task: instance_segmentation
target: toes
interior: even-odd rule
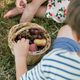
[[[4,16],[4,18],[8,18],[11,17],[11,11],[7,12]]]

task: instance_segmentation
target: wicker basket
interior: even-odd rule
[[[28,65],[32,65],[38,62],[45,53],[46,55],[46,50],[47,52],[51,45],[51,38],[46,30],[42,27],[37,24],[33,23],[20,23],[22,24],[18,24],[12,27],[9,32],[8,37],[8,44],[12,52],[13,53],[14,53],[13,50],[13,44],[15,41],[14,40],[18,34],[20,34],[22,31],[27,30],[31,28],[38,28],[39,29],[40,28],[43,32],[44,30],[44,34],[46,38],[47,42],[45,47],[41,50],[34,52],[31,54],[31,52],[29,52],[30,54],[29,53],[27,59]]]

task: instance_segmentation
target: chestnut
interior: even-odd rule
[[[37,29],[35,29],[34,32],[37,36],[39,34],[39,30]]]
[[[32,28],[33,29],[29,29],[29,31],[31,35],[34,34],[35,34],[35,30]]]

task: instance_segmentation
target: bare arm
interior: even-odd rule
[[[26,71],[27,73],[27,67],[26,63],[27,65],[26,59],[29,49],[29,40],[22,39],[20,40],[16,43],[14,45],[14,54],[15,58],[16,70],[16,79],[19,80],[20,80],[21,75],[25,73]]]
[[[16,70],[16,79],[19,80],[20,80],[21,75],[27,72],[26,59],[26,57],[15,57]]]

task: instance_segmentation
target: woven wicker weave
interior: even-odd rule
[[[46,51],[50,48],[51,44],[51,38],[46,30],[42,27],[37,24],[33,23],[20,23],[22,24],[18,24],[12,27],[9,32],[8,37],[8,44],[12,52],[13,53],[14,53],[13,50],[13,44],[15,41],[14,40],[18,34],[20,34],[22,31],[27,30],[31,28],[38,28],[39,30],[39,28],[43,31],[47,41],[46,46],[41,50],[34,52],[31,54],[31,52],[29,52],[30,54],[29,53],[27,59],[28,65],[32,65],[39,61],[44,54],[46,54]]]

